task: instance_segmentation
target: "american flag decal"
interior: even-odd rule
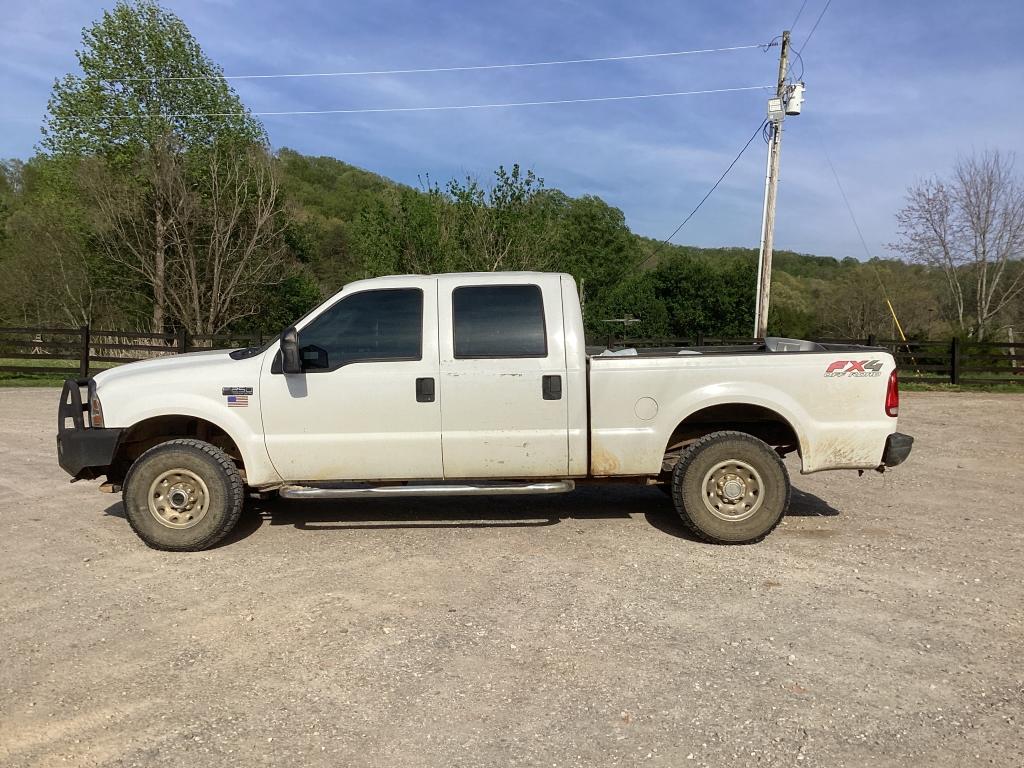
[[[248,395],[228,395],[226,399],[228,407],[248,407]]]

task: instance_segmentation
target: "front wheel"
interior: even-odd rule
[[[127,518],[133,530],[149,546],[159,550],[182,551],[200,551],[213,545],[233,529],[242,511],[244,498],[244,486],[235,463],[218,447],[197,439],[176,439],[158,445],[143,453],[132,465],[124,482],[123,502]]]
[[[688,447],[673,469],[671,493],[675,507],[685,526],[698,537],[714,543],[751,543],[761,540],[777,526],[789,505],[791,489],[788,473],[778,454],[764,442],[746,433],[723,431],[707,435]]]

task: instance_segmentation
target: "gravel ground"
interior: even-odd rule
[[[688,540],[660,491],[635,487],[591,486],[564,497],[263,503],[249,512],[227,543],[203,554],[168,554],[149,550],[129,531],[118,497],[99,494],[94,483],[69,484],[54,462],[55,390],[0,390],[0,649],[0,764],[7,766],[507,766],[708,765],[901,766],[1024,765],[1023,542],[1019,485],[1024,471],[1024,396],[931,393],[905,395],[901,428],[918,439],[909,463],[886,474],[827,473],[796,478],[793,509],[777,531],[756,546],[716,547]]]

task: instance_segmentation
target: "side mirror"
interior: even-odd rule
[[[280,345],[282,357],[282,372],[285,374],[300,374],[304,371],[300,356],[298,332],[294,326],[292,326],[283,331],[281,337]]]

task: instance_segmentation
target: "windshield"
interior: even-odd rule
[[[281,334],[280,332],[260,346],[242,348],[236,349],[230,353],[230,357],[237,360],[250,358],[261,354],[267,350],[273,345],[279,341]],[[300,324],[313,313],[323,306],[323,301],[305,313],[299,318],[292,323],[289,327],[296,326]]]

